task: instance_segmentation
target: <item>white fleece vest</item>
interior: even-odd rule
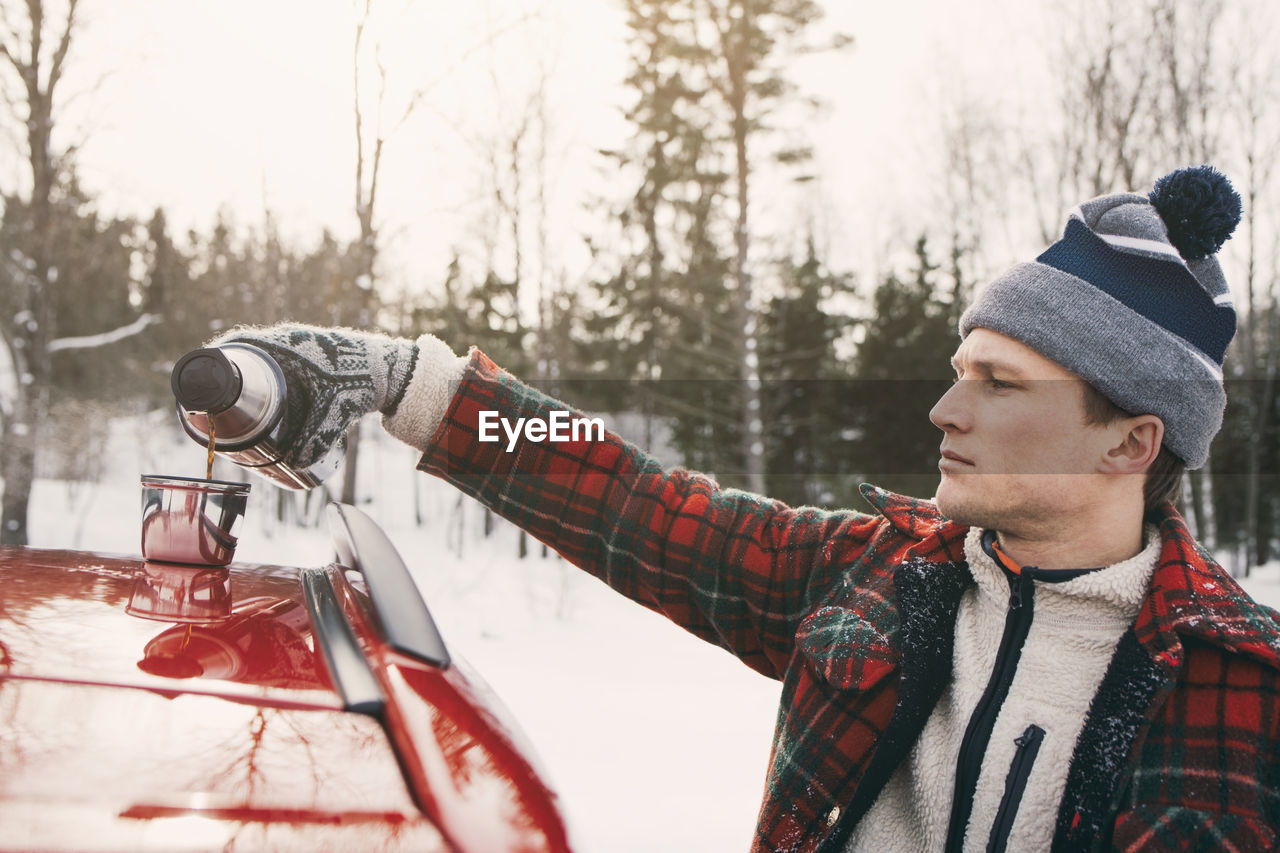
[[[1144,549],[1133,558],[1065,582],[1035,582],[1032,622],[1009,691],[996,719],[978,781],[964,846],[965,851],[986,851],[1017,747],[1015,742],[1033,723],[1045,731],[1006,845],[1009,851],[1049,849],[1072,754],[1087,711],[1121,636],[1135,620],[1160,552],[1160,539],[1154,526],[1146,527]],[[956,624],[952,682],[943,693],[907,760],[896,770],[849,840],[848,851],[941,851],[945,846],[961,742],[968,723],[991,677],[1008,612],[1010,588],[1002,570],[981,547],[981,529],[972,529],[965,540],[965,554],[976,583],[962,596]]]

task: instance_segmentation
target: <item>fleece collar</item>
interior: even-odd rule
[[[1184,656],[1182,637],[1205,642],[1280,670],[1280,621],[1274,611],[1253,601],[1192,537],[1184,520],[1171,503],[1166,503],[1152,512],[1146,520],[1157,526],[1161,540],[1160,556],[1135,624],[1136,639],[1168,674],[1181,668]],[[959,545],[961,554],[967,527],[944,518],[933,502],[904,496],[865,483],[859,488],[864,498],[900,533],[919,542],[936,535],[944,545]],[[943,550],[961,560],[949,546]]]

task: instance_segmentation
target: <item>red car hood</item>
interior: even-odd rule
[[[427,666],[389,651],[358,611],[358,595],[333,568],[334,589],[388,699],[378,714],[351,713],[335,686],[313,629],[298,568],[235,565],[225,569],[186,568],[106,555],[0,547],[0,849],[113,850],[532,850],[565,849],[564,830],[550,793],[474,685],[454,667]]]

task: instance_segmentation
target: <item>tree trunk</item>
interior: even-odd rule
[[[4,445],[0,455],[0,476],[5,484],[0,511],[0,545],[29,545],[28,516],[30,492],[34,482],[37,441],[46,417],[51,377],[51,355],[49,348],[53,326],[51,302],[47,283],[49,279],[48,245],[49,223],[48,187],[44,187],[44,203],[33,203],[33,227],[36,232],[34,270],[22,284],[26,290],[25,311],[26,319],[14,332],[11,354],[16,382],[12,414],[4,422]]]
[[[1261,452],[1259,436],[1256,432],[1249,437],[1246,485],[1246,508],[1243,577],[1249,577],[1258,551],[1258,536],[1259,524],[1258,513],[1260,494],[1260,464]]]
[[[41,433],[47,409],[51,368],[49,345],[54,333],[54,319],[50,289],[51,203],[53,171],[49,142],[50,113],[48,96],[36,88],[27,92],[31,113],[28,137],[33,183],[30,211],[33,241],[31,252],[32,269],[18,285],[25,290],[21,314],[22,319],[13,330],[15,383],[15,398],[12,416],[5,423],[5,442],[0,473],[5,482],[0,521],[0,544],[27,545],[29,499],[35,472],[36,436]]]
[[[2,508],[0,512],[0,544],[25,546],[29,543],[28,520],[29,497],[34,478],[35,446],[34,431],[29,428],[33,419],[30,411],[32,394],[20,389],[15,399],[12,416],[6,420],[0,459],[0,475],[4,481]]]
[[[747,98],[747,67],[746,46],[729,41],[726,53],[735,155],[736,189],[738,203],[733,270],[735,282],[735,307],[740,334],[739,359],[742,392],[741,399],[742,446],[747,487],[751,491],[762,494],[765,490],[765,472],[758,350],[749,260],[749,176]]]
[[[1191,490],[1192,511],[1195,523],[1195,538],[1212,548],[1214,541],[1211,522],[1207,515],[1205,487],[1206,478],[1205,474],[1206,468],[1187,472]]]

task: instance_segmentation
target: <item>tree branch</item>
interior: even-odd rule
[[[43,38],[43,6],[41,0],[27,0],[28,15],[30,20],[32,29],[30,41],[30,60],[24,67],[26,72],[25,81],[29,92],[34,98],[40,95],[38,72],[40,65],[40,55]]]
[[[490,33],[482,40],[474,44],[457,57],[455,62],[430,81],[414,91],[407,105],[393,127],[391,133],[392,135],[410,118],[427,94],[462,65],[474,54],[480,50],[491,45],[501,36],[527,22],[541,16],[541,11],[527,12],[511,21],[506,25]]]
[[[380,50],[375,46],[375,62],[379,77],[379,85],[375,119],[374,147],[368,191],[366,197],[368,222],[366,229],[372,234],[372,219],[379,179],[381,159],[385,138],[382,130],[385,98],[387,89],[387,73],[380,56]]]
[[[360,89],[360,64],[359,55],[365,27],[370,15],[371,0],[365,0],[363,13],[357,24],[353,49],[353,101],[356,142],[356,166],[355,197],[357,213],[361,210],[364,202],[364,183],[363,174],[364,166],[363,125]]]
[[[142,314],[134,321],[111,331],[90,335],[58,338],[49,342],[46,349],[50,352],[78,349],[92,349],[120,341],[140,333],[150,326],[162,322],[163,316],[156,314]]]
[[[104,72],[98,77],[90,88],[77,90],[73,92],[61,102],[64,109],[86,98],[91,103],[93,103],[105,84],[119,73],[119,69],[111,69]]]
[[[26,75],[26,71],[25,67],[10,51],[7,44],[0,42],[0,55],[7,59],[21,77],[25,80]]]
[[[69,0],[65,26],[60,36],[57,48],[52,59],[47,86],[47,93],[51,99],[64,70],[65,60],[69,50],[73,28],[75,23],[75,16],[78,0]]]

